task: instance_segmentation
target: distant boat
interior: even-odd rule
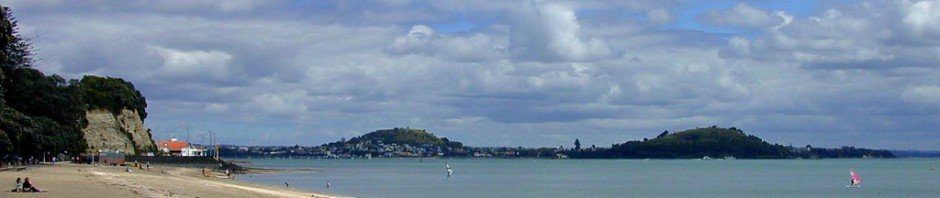
[[[452,177],[453,173],[453,171],[450,165],[448,164],[450,163],[445,163],[445,165],[446,173],[447,177]]]
[[[848,188],[858,188],[862,186],[860,185],[862,181],[860,177],[856,172],[852,171],[850,171],[850,174],[851,182],[849,186],[845,186]]]
[[[702,160],[712,160],[715,159],[708,156],[704,156],[703,158],[702,156]]]

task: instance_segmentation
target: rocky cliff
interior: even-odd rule
[[[150,132],[145,126],[140,116],[136,110],[122,109],[120,113],[116,114],[106,109],[94,109],[86,111],[86,117],[88,124],[82,131],[88,146],[86,151],[91,153],[103,150],[120,151],[132,155],[142,154],[155,150],[155,145]]]

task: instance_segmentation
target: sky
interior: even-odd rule
[[[218,135],[218,142],[243,145],[318,145],[384,128],[403,127],[419,128],[474,146],[569,147],[577,137],[583,144],[602,146],[656,136],[664,130],[675,131],[705,126],[737,127],[773,143],[801,146],[858,146],[872,148],[940,150],[940,1],[886,0],[730,1],[639,0],[633,1],[461,1],[457,0],[295,1],[236,0],[232,1],[68,1],[60,0],[3,1],[3,5],[12,7],[22,35],[31,39],[38,70],[71,78],[94,74],[131,80],[148,100],[146,125],[151,128],[155,139],[181,138],[206,143],[209,130]]]

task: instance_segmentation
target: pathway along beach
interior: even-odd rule
[[[236,181],[231,179],[203,177],[199,169],[161,166],[155,166],[150,170],[133,169],[133,172],[125,172],[125,167],[58,163],[54,165],[45,165],[31,166],[25,170],[18,171],[12,170],[0,171],[0,197],[158,197],[326,197],[338,197],[332,195],[328,195],[281,187],[266,186]],[[39,193],[24,193],[10,192],[15,185],[15,181],[18,177],[22,178],[29,177],[32,183],[45,192]]]

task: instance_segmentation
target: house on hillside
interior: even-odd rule
[[[206,149],[197,147],[194,146],[185,141],[180,141],[176,138],[165,141],[158,141],[157,146],[160,152],[170,156],[196,157],[206,156]]]

